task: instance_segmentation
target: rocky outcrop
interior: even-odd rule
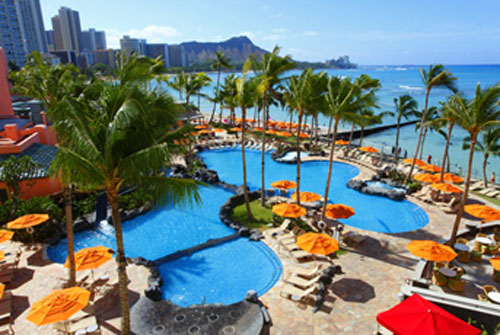
[[[347,186],[362,193],[373,195],[382,196],[387,197],[393,200],[400,201],[405,200],[406,193],[404,192],[393,189],[388,189],[380,187],[366,185],[368,184],[364,181],[360,180],[348,180]]]

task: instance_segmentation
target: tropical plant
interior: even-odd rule
[[[454,246],[456,236],[463,213],[469,190],[471,173],[474,154],[478,136],[484,129],[490,127],[500,124],[500,85],[496,85],[482,90],[479,83],[477,85],[474,99],[468,104],[466,109],[461,108],[453,110],[456,121],[459,126],[469,133],[470,139],[470,144],[467,173],[465,183],[464,191],[461,200],[459,209],[453,227],[449,244]]]
[[[421,144],[420,148],[419,159],[422,160],[424,147],[427,134],[429,130],[434,131],[439,130],[442,126],[442,122],[439,121],[440,117],[438,108],[434,106],[428,108],[428,110],[426,114],[424,124],[420,121],[416,123],[416,130],[422,127],[424,128],[423,131]],[[419,117],[423,116],[419,110],[415,113]]]
[[[35,162],[30,156],[23,156],[19,157],[11,156],[9,158],[0,162],[0,180],[7,186],[10,196],[14,200],[14,206],[21,197],[22,184],[24,180],[24,186],[26,191],[32,188],[36,182],[36,181],[30,179],[36,172],[41,167],[39,163]]]
[[[410,116],[415,116],[415,113],[418,107],[418,103],[409,95],[403,95],[396,98],[394,98],[395,113],[397,116],[396,141],[395,139],[395,152],[396,158],[398,158],[399,152],[399,143],[400,129],[401,119],[404,118],[408,120]]]
[[[359,112],[358,116],[357,121],[356,123],[360,126],[361,130],[360,131],[359,145],[361,148],[362,144],[363,138],[365,128],[379,124],[381,124],[384,116],[385,116],[390,113],[388,112],[382,112],[378,114],[374,114],[376,113],[371,109],[364,109]]]
[[[209,86],[210,82],[212,81],[210,77],[209,77],[203,72],[199,72],[201,73],[196,74],[195,78],[196,86],[196,91],[194,94],[197,96],[198,100],[198,111],[201,112],[201,97],[208,97],[207,95],[201,92],[201,91],[204,87]]]
[[[457,78],[452,76],[451,72],[447,68],[446,70],[442,64],[436,65],[430,65],[428,71],[422,68],[421,67],[420,71],[423,83],[426,89],[424,107],[422,115],[421,122],[423,124],[425,123],[430,93],[433,88],[442,87],[450,89],[454,94],[457,90],[455,84]],[[407,181],[408,183],[411,179],[415,165],[415,162],[419,152],[421,144],[423,133],[424,128],[421,126],[415,152],[409,173],[408,174]]]
[[[221,71],[223,68],[228,69],[232,68],[231,61],[223,52],[217,51],[215,55],[215,58],[211,66],[211,69],[217,71],[217,79],[215,91],[214,97],[219,95],[220,85],[220,79]],[[214,101],[214,103],[212,113],[210,118],[209,123],[213,122],[214,117],[216,109],[216,101]]]
[[[194,180],[169,178],[164,175],[163,170],[171,161],[173,155],[180,152],[179,140],[186,137],[190,129],[189,125],[174,131],[178,123],[178,111],[172,99],[158,88],[153,91],[141,84],[141,76],[136,73],[136,79],[122,82],[115,80],[105,83],[101,88],[99,99],[90,105],[69,96],[57,106],[57,113],[61,115],[57,130],[66,138],[66,146],[60,146],[54,162],[54,167],[61,172],[64,183],[72,183],[79,191],[104,191],[111,207],[116,241],[120,299],[122,318],[121,334],[130,335],[130,320],[127,284],[126,261],[121,220],[119,211],[118,194],[122,187],[137,186],[147,191],[155,200],[156,204],[182,205],[201,201],[197,192],[198,185]],[[136,71],[128,66],[123,66],[124,71]],[[126,74],[122,74],[121,78],[132,78]],[[128,61],[134,61],[132,56]],[[146,68],[145,75],[149,73]]]
[[[482,141],[478,141],[475,147],[475,151],[483,153],[483,164],[482,162],[483,178],[485,187],[488,187],[488,182],[487,178],[486,169],[488,162],[488,158],[491,156],[500,156],[500,128],[489,127],[484,130],[482,134]],[[466,150],[470,149],[471,145],[471,136],[466,136],[463,141],[463,149]]]
[[[237,104],[235,99],[236,95],[236,87],[237,87],[236,83],[237,78],[234,74],[230,74],[224,78],[224,83],[220,92],[222,101],[221,104],[224,104],[230,111],[230,115],[229,117],[231,125],[234,125],[235,113],[235,109],[237,108]]]

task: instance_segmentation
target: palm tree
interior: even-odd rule
[[[397,116],[397,126],[395,148],[395,154],[398,159],[399,140],[400,132],[400,124],[403,117],[408,120],[410,116],[414,116],[418,106],[418,103],[409,95],[403,95],[396,98],[394,98],[395,111]]]
[[[211,80],[211,78],[207,76],[204,72],[201,72],[196,74],[195,79],[195,83],[194,85],[196,90],[193,94],[197,95],[198,99],[198,111],[201,112],[201,97],[207,97],[207,95],[201,92],[202,89],[210,84]],[[209,122],[212,122],[213,114],[212,114],[211,118]]]
[[[456,93],[455,81],[456,83],[457,78],[452,76],[451,72],[447,68],[446,70],[442,64],[436,65],[430,65],[428,72],[422,68],[420,70],[422,80],[426,88],[425,100],[424,105],[424,109],[422,114],[421,123],[423,124],[425,123],[428,106],[429,96],[432,89],[436,87],[442,87],[447,88]],[[421,143],[424,128],[422,126],[420,130],[417,144],[414,156],[409,173],[408,174],[407,181],[410,181],[412,176],[415,165],[415,159],[417,158]]]
[[[14,91],[22,95],[38,99],[42,102],[50,120],[54,120],[59,117],[55,112],[55,107],[63,100],[65,96],[77,96],[85,91],[82,78],[78,74],[78,70],[73,64],[60,64],[52,66],[43,61],[41,55],[37,52],[33,52],[28,58],[27,64],[19,71],[11,73],[10,77],[14,83]],[[71,183],[63,184],[63,190],[65,209],[68,254],[69,264],[69,275],[68,286],[74,286],[76,279],[74,253],[74,241],[72,217],[72,200]],[[59,132],[57,132],[59,145],[64,145],[65,141]],[[54,171],[57,175],[60,171]]]
[[[236,104],[241,108],[242,123],[244,128],[246,121],[246,112],[247,108],[251,108],[255,106],[256,88],[257,82],[254,80],[250,80],[246,78],[245,73],[244,75],[236,80],[236,94],[235,98]],[[248,191],[247,184],[246,161],[245,154],[245,138],[246,130],[242,129],[241,144],[242,164],[243,172],[243,183],[245,203],[247,214],[248,220],[253,220],[253,216],[250,208],[250,204]],[[246,61],[244,69],[248,66]]]
[[[230,109],[230,121],[231,125],[234,125],[235,111],[237,105],[235,100],[236,92],[236,76],[233,74],[229,75],[224,78],[224,83],[220,92],[221,97],[222,101],[221,104],[223,104]]]
[[[459,95],[460,94],[455,94],[447,99],[446,103],[441,103],[442,109],[441,107],[442,114],[441,116],[442,122],[448,125],[448,130],[446,138],[446,144],[441,167],[440,182],[444,181],[445,166],[447,159],[449,163],[449,155],[448,151],[449,149],[452,131],[456,121],[455,115],[460,114],[465,114],[467,109],[467,103],[464,98]],[[463,109],[463,112],[458,112],[457,109]]]
[[[162,80],[170,87],[175,90],[179,93],[179,100],[182,100],[183,95],[182,94],[184,90],[185,84],[186,79],[187,81],[187,75],[183,72],[181,72],[181,73],[177,75],[172,77],[172,81],[171,79],[170,81],[168,77],[162,77]]]
[[[437,107],[433,106],[428,108],[428,110],[426,114],[425,121],[423,124],[423,130],[422,139],[420,149],[419,159],[422,160],[424,147],[427,133],[430,130],[436,130],[436,126],[441,122],[437,121],[439,118],[439,111]],[[421,122],[417,122],[416,126],[416,130],[422,127],[422,123]],[[416,113],[417,117],[422,115],[418,110]]]
[[[326,209],[328,201],[329,190],[331,179],[335,147],[335,143],[339,121],[340,121],[346,118],[352,117],[356,98],[360,93],[360,88],[352,83],[349,78],[341,79],[337,77],[330,77],[328,83],[328,90],[325,98],[328,108],[326,112],[334,120],[332,142],[329,157],[329,165],[324,197],[324,203],[322,213],[322,219],[325,218]]]
[[[364,130],[367,126],[368,127],[383,123],[382,122],[382,120],[385,115],[390,114],[390,112],[384,112],[377,114],[371,109],[364,109],[360,111],[360,114],[358,114],[358,118],[357,123],[361,128],[359,142],[359,146],[361,147],[362,145]]]
[[[486,167],[488,163],[488,159],[490,155],[495,156],[500,156],[500,146],[499,142],[500,138],[500,128],[488,127],[482,134],[482,141],[478,141],[476,144],[475,151],[483,153],[483,163],[482,168],[483,172],[483,176],[485,187],[488,187],[487,176],[486,171]],[[464,150],[470,149],[471,145],[471,137],[467,136],[464,140],[463,145]]]
[[[217,51],[215,55],[215,58],[211,66],[212,70],[216,70],[217,72],[217,79],[215,96],[218,96],[220,85],[220,79],[221,71],[223,68],[228,69],[232,68],[232,66],[230,62],[230,60],[223,52]],[[210,118],[209,123],[213,122],[214,114],[215,116],[216,106],[216,101],[214,101],[214,103],[212,113]]]
[[[486,128],[500,124],[500,84],[481,90],[479,82],[477,85],[474,99],[468,104],[466,109],[461,108],[454,110],[456,120],[458,125],[469,133],[470,139],[470,146],[467,172],[464,190],[460,204],[459,210],[454,223],[449,245],[454,245],[461,218],[463,214],[464,206],[467,199],[470,183],[472,165],[478,134]]]
[[[277,88],[285,78],[282,77],[285,72],[295,68],[295,64],[289,55],[282,57],[279,56],[280,48],[276,45],[272,52],[267,54],[263,54],[260,63],[257,62],[251,58],[252,66],[259,80],[258,93],[262,96],[263,118],[263,127],[261,139],[262,143],[261,154],[261,206],[264,206],[265,200],[265,163],[266,141],[266,135],[265,133],[268,127],[267,123],[269,118],[269,108],[270,104],[277,100],[281,100],[280,94],[278,93]]]

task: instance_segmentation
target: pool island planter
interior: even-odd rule
[[[400,201],[404,200],[407,193],[391,189],[387,189],[382,187],[371,186],[367,184],[367,181],[352,179],[348,181],[347,186],[362,193],[372,195],[382,196],[392,199],[390,200]],[[372,181],[380,181],[375,179],[374,179],[368,181]]]

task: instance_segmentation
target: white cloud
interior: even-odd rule
[[[306,31],[302,34],[305,36],[310,36],[310,37],[314,36],[318,36],[320,34],[316,31]]]
[[[145,27],[140,29],[134,29],[127,31],[120,31],[115,28],[105,28],[106,36],[108,47],[113,48],[120,48],[120,39],[125,35],[129,35],[134,38],[138,38],[145,39],[149,42],[154,43],[167,43],[171,42],[172,38],[177,37],[181,34],[179,32],[175,27],[167,26],[149,25]]]

